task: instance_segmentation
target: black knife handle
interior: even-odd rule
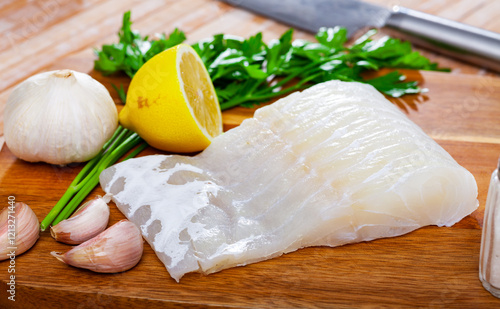
[[[411,36],[415,43],[453,57],[482,66],[489,69],[500,71],[500,34],[442,18],[402,7],[394,7],[393,12],[387,21],[386,26],[404,33]]]

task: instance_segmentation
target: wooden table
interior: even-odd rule
[[[167,307],[312,307],[426,307],[487,308],[500,307],[500,302],[483,289],[477,275],[482,220],[489,179],[500,152],[500,81],[497,74],[423,50],[428,57],[454,69],[451,74],[428,72],[406,72],[409,78],[420,80],[423,86],[430,89],[429,94],[392,100],[476,177],[479,189],[480,208],[452,228],[426,227],[404,236],[333,248],[307,248],[272,260],[227,270],[208,276],[189,274],[178,284],[172,280],[150,247],[146,245],[144,255],[138,266],[125,273],[105,275],[68,267],[50,256],[49,251],[66,251],[70,247],[56,242],[45,231],[31,250],[16,259],[16,303],[7,300],[8,262],[0,262],[0,308],[107,308],[131,306],[154,308]],[[118,102],[109,82],[126,83],[127,77],[103,77],[93,70],[93,47],[116,41],[116,35],[124,11],[131,10],[135,28],[146,34],[171,31],[176,26],[186,31],[189,43],[220,32],[246,36],[262,30],[266,41],[277,37],[288,27],[216,1],[207,0],[173,1],[92,0],[80,1],[59,0],[31,1],[3,0],[0,5],[0,118],[9,93],[17,83],[38,72],[66,68],[88,73],[105,84]],[[64,167],[27,163],[16,159],[5,146],[0,155],[0,205],[6,205],[8,196],[13,195],[31,206],[41,221],[82,166],[74,165]],[[500,0],[408,0],[404,1],[371,0],[382,5],[397,4],[500,32]],[[252,115],[253,110],[238,108],[224,113],[225,129],[233,128],[244,118]],[[111,225],[124,217],[112,204],[111,211]],[[313,39],[311,34],[297,31],[294,37]],[[149,147],[143,154],[158,153]],[[99,187],[92,194],[103,194]]]

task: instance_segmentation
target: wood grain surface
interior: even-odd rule
[[[404,71],[410,79],[419,80],[422,86],[429,89],[428,93],[391,100],[441,145],[462,165],[472,172],[478,183],[480,206],[478,210],[451,228],[425,227],[404,236],[333,248],[316,247],[303,249],[268,261],[226,270],[212,275],[188,274],[177,285],[147,244],[140,264],[130,271],[117,274],[98,274],[64,265],[50,255],[50,251],[66,251],[71,247],[55,242],[46,231],[31,250],[16,258],[16,303],[7,300],[8,262],[0,262],[0,308],[121,308],[131,306],[141,308],[188,307],[244,307],[261,308],[278,307],[399,308],[403,307],[446,308],[500,308],[500,301],[484,290],[478,278],[478,263],[482,221],[489,180],[500,153],[500,78],[493,72],[422,50],[427,56],[454,70],[450,73]],[[262,30],[266,41],[277,37],[289,27],[216,1],[206,0],[166,0],[150,1],[118,0],[86,1],[52,0],[36,1],[1,0],[0,6],[0,62],[0,134],[3,126],[2,109],[13,87],[21,81],[38,72],[66,68],[88,73],[106,85],[117,102],[111,83],[128,85],[129,79],[124,76],[104,77],[92,70],[94,56],[91,48],[115,41],[124,11],[131,10],[135,28],[146,34],[171,31],[175,26],[184,29],[190,42],[221,32],[247,36]],[[6,205],[8,196],[12,195],[31,206],[41,221],[82,167],[77,164],[62,167],[38,163],[28,163],[15,158],[5,146],[0,153],[0,205]],[[370,0],[381,5],[401,5],[500,32],[500,2],[496,0]],[[252,116],[254,109],[236,108],[223,113],[225,130],[235,127],[244,119]],[[112,204],[110,225],[125,217]],[[311,34],[297,31],[294,37],[313,39]],[[156,149],[149,148],[140,155],[159,153]],[[98,187],[90,196],[104,193]]]

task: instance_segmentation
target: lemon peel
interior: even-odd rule
[[[132,80],[127,93],[127,101],[119,116],[120,123],[125,127],[136,132],[149,144],[158,149],[172,152],[187,153],[200,151],[206,148],[214,137],[222,133],[222,118],[217,96],[209,75],[201,59],[193,48],[186,44],[179,44],[153,57],[140,68]]]

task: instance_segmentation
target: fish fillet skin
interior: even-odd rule
[[[290,95],[270,105],[257,109],[254,118],[243,121],[241,125],[215,138],[208,148],[194,157],[175,155],[154,155],[128,160],[107,169],[100,174],[101,186],[127,218],[139,226],[144,236],[175,280],[190,272],[212,273],[234,266],[240,266],[268,259],[308,246],[333,246],[401,235],[426,225],[451,226],[478,208],[477,185],[473,176],[395,106],[371,86],[352,82],[329,81]]]

